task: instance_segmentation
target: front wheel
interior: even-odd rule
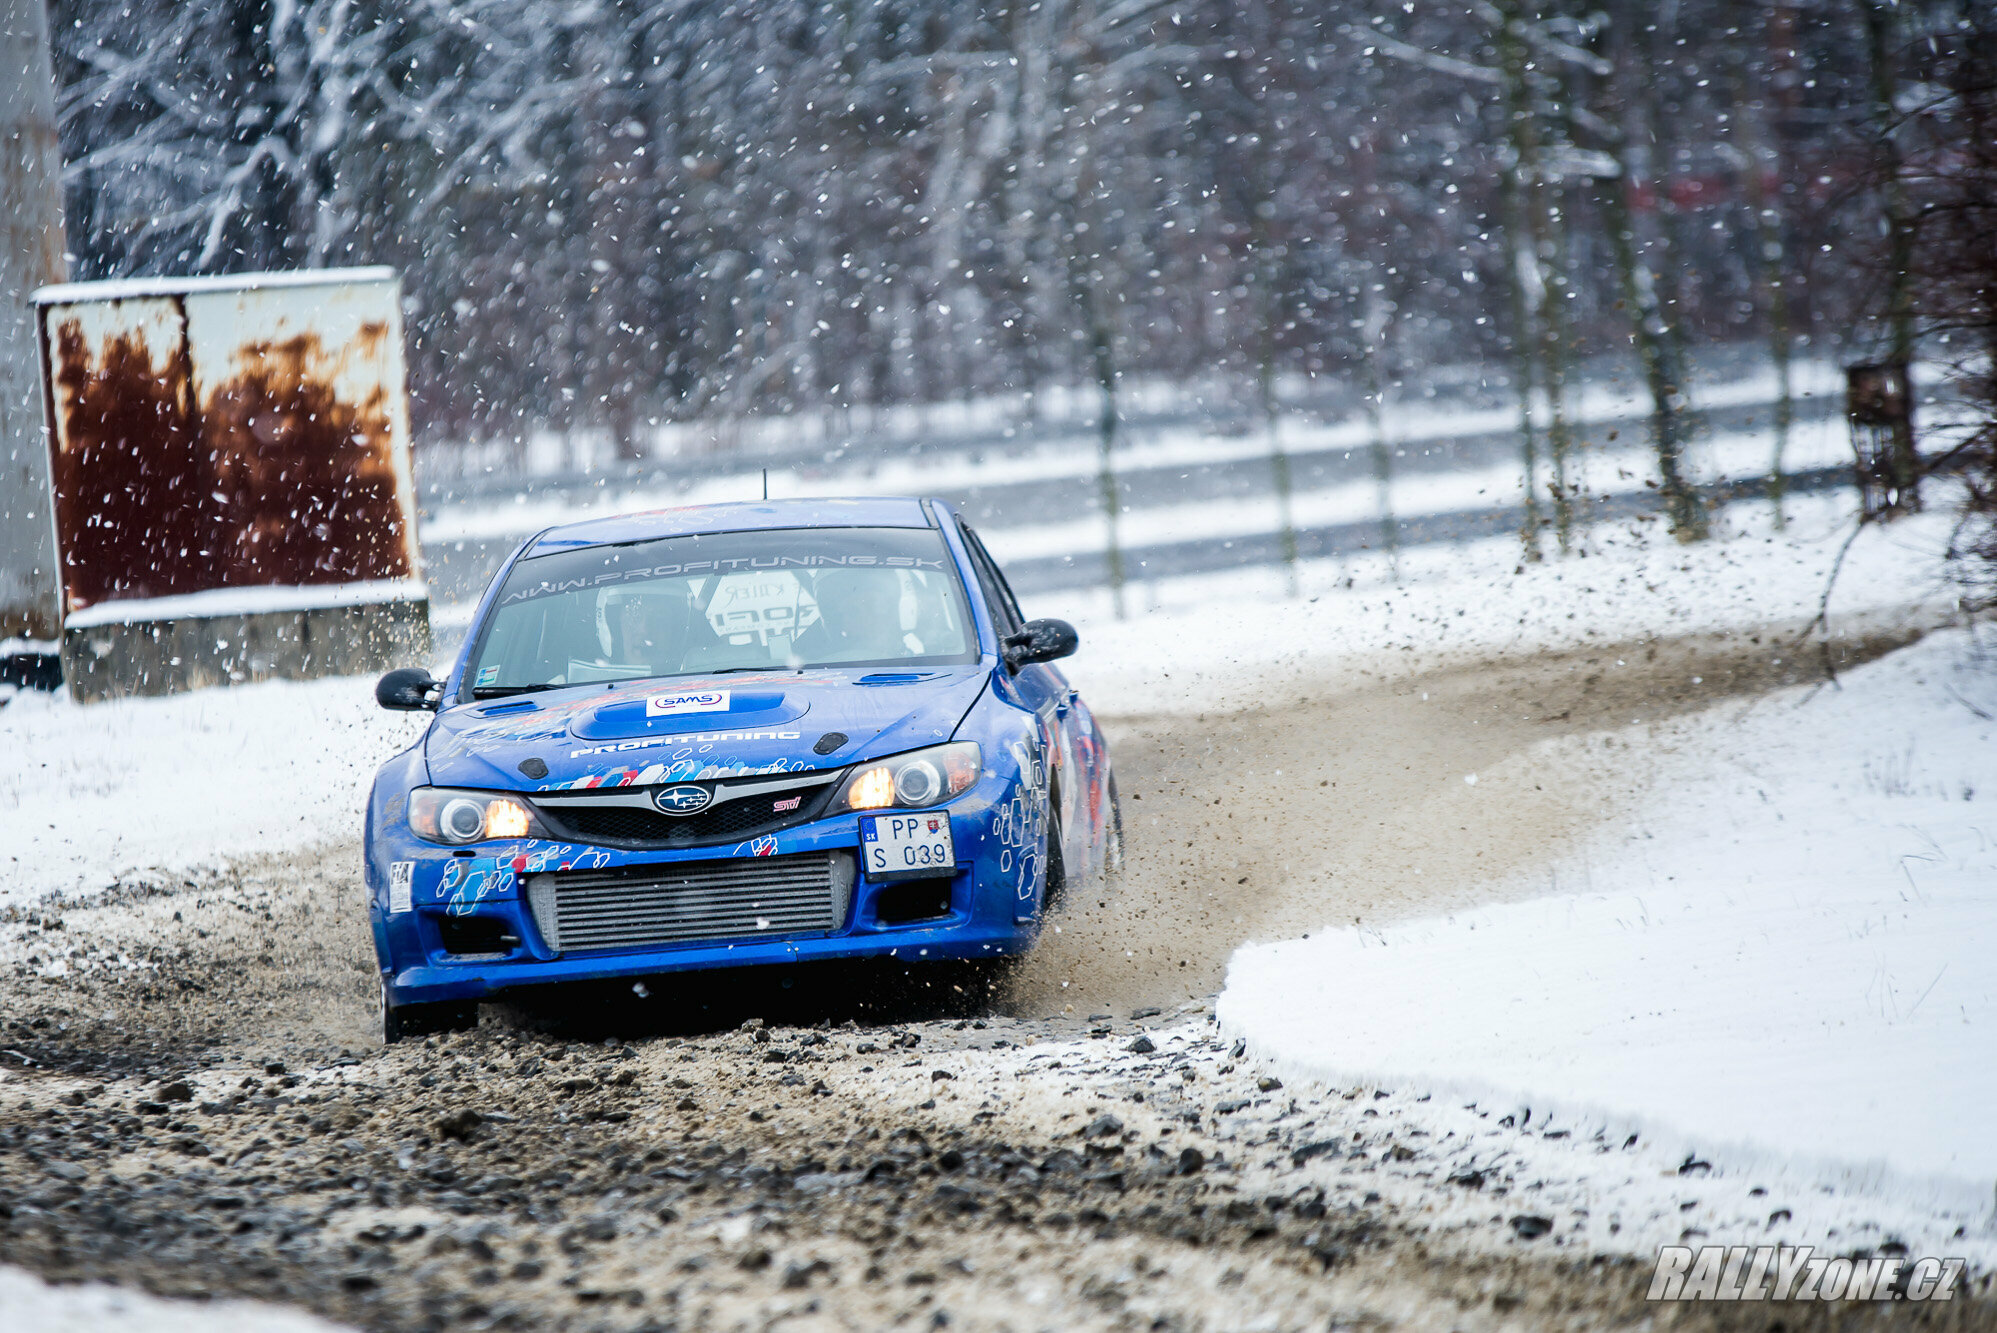
[[[404,1039],[439,1033],[470,1030],[477,1025],[478,1009],[476,1002],[441,1002],[394,1005],[389,1002],[387,984],[383,982],[380,989],[379,1010],[384,1044],[392,1045]]]

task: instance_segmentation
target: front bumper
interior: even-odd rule
[[[833,816],[745,843],[670,851],[637,851],[528,839],[453,849],[418,840],[402,823],[371,826],[367,843],[367,876],[374,938],[390,1004],[476,1000],[532,986],[729,968],[882,957],[921,962],[996,958],[1026,951],[1038,936],[1043,880],[1040,842],[1045,817],[1020,784],[988,779],[936,811],[949,815],[958,866],[947,878],[878,881],[857,873],[843,919],[830,930],[711,939],[559,954],[542,935],[523,888],[526,876],[571,868],[598,870],[805,853],[857,854],[860,815]],[[948,911],[907,921],[909,892],[920,886],[919,896]]]

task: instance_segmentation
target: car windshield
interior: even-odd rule
[[[924,528],[809,528],[709,534],[557,553],[519,561],[506,578],[466,676],[476,698],[565,685],[666,676],[829,666],[916,666],[975,662],[976,648],[962,584],[937,531]]]

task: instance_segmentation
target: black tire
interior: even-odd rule
[[[384,1044],[391,1045],[405,1039],[438,1033],[470,1030],[476,1027],[478,1019],[477,1002],[449,1002],[390,1005],[385,982],[380,994],[381,1027]]]
[[[1053,812],[1055,807],[1050,796],[1050,810],[1047,822],[1047,841],[1042,899],[1042,917],[1061,907],[1065,899],[1067,882],[1064,860],[1061,849],[1063,841],[1059,824]]]
[[[1124,830],[1120,799],[1113,770],[1108,779],[1108,791],[1111,816],[1108,847],[1104,859],[1104,877],[1112,881],[1119,875],[1123,867],[1124,855]]]

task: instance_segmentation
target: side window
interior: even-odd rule
[[[971,538],[989,568],[1010,616],[1016,624],[1025,625],[1026,618],[1001,568],[985,547],[981,539],[973,531]]]
[[[1017,602],[995,563],[974,530],[960,521],[960,530],[972,558],[972,563],[985,598],[1001,635],[1013,633],[1025,622]]]

